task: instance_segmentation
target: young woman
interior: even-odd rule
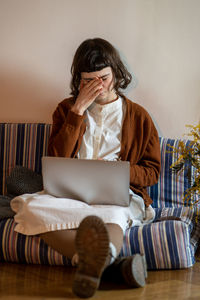
[[[122,62],[118,52],[108,41],[98,38],[85,40],[76,51],[71,68],[72,77],[71,84],[71,91],[72,97],[66,99],[59,103],[53,115],[53,127],[49,142],[48,153],[52,156],[68,157],[80,159],[122,160],[130,162],[130,207],[124,207],[109,205],[89,205],[75,199],[57,198],[42,192],[31,195],[23,195],[12,200],[12,206],[16,213],[15,220],[18,224],[16,230],[24,234],[39,234],[47,244],[62,254],[72,259],[72,263],[78,265],[73,285],[73,292],[80,297],[91,297],[98,288],[102,274],[112,272],[132,287],[145,286],[146,270],[145,258],[139,254],[131,257],[116,260],[122,247],[124,232],[131,226],[135,226],[154,221],[154,211],[151,206],[152,201],[146,192],[146,187],[155,184],[158,179],[160,168],[160,149],[157,131],[150,116],[144,108],[128,99],[123,95],[122,90],[126,88],[131,81],[131,75]]]

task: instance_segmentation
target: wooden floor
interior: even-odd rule
[[[71,288],[72,281],[73,279],[74,269],[63,267],[31,265],[24,265],[8,263],[0,263],[0,299],[7,300],[26,300],[44,300],[51,299],[49,300],[79,299],[71,293]],[[146,286],[144,288],[134,289],[128,289],[124,286],[119,286],[103,283],[92,299],[111,300],[131,300],[144,299],[153,300],[157,299],[161,300],[166,299],[174,300],[191,299],[200,299],[200,262],[195,264],[193,268],[183,270],[163,271],[154,271],[148,272],[148,278]]]

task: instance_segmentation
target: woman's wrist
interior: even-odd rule
[[[82,115],[84,114],[84,109],[80,107],[75,104],[74,104],[72,108],[71,107],[71,111],[75,113],[75,114]]]

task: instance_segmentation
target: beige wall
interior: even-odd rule
[[[0,0],[0,99],[1,103],[0,116],[0,122],[51,122],[51,115],[58,102],[69,95],[70,67],[74,52],[78,45],[85,39],[89,37],[101,37],[107,39],[119,49],[130,70],[136,75],[138,82],[136,88],[130,87],[127,92],[128,97],[142,105],[149,111],[156,123],[161,135],[172,137],[180,137],[186,132],[185,124],[196,124],[200,118],[200,42],[199,38],[200,20],[200,0],[76,0]]]

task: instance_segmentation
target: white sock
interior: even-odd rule
[[[110,242],[109,244],[110,252],[110,264],[112,264],[115,260],[117,256],[117,252],[116,248],[113,243]],[[79,261],[79,257],[77,253],[75,253],[72,258],[71,261],[72,266],[75,267],[77,266]]]
[[[75,253],[72,258],[71,261],[72,266],[75,267],[78,265],[79,259],[78,253]]]
[[[110,242],[109,245],[110,251],[111,261],[110,259],[110,264],[112,264],[115,260],[117,256],[117,252],[116,248],[113,243]]]

